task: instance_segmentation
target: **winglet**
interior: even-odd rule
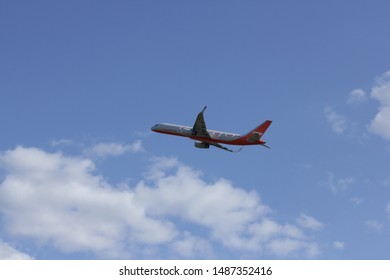
[[[201,113],[205,113],[203,112],[206,110],[207,106],[205,106],[201,112]]]

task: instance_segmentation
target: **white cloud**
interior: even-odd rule
[[[369,228],[379,233],[383,231],[384,227],[383,223],[381,223],[376,220],[369,220],[365,222],[365,225]]]
[[[361,205],[364,201],[364,199],[356,196],[355,196],[351,198],[350,201],[352,203],[356,206],[357,206]]]
[[[138,140],[130,144],[112,143],[99,143],[86,150],[87,155],[94,157],[103,158],[105,158],[111,156],[119,156],[123,155],[128,152],[133,153],[141,152],[143,151],[142,140]]]
[[[32,259],[30,256],[17,250],[1,240],[0,241],[0,260],[27,260]]]
[[[124,254],[122,243],[130,242],[152,244],[161,244],[174,238],[177,233],[172,223],[146,216],[145,211],[139,204],[131,191],[116,190],[100,177],[93,175],[94,165],[90,160],[72,157],[66,157],[59,153],[51,154],[38,149],[18,147],[1,155],[0,164],[9,172],[0,186],[0,210],[3,214],[6,229],[12,234],[33,239],[39,242],[50,243],[63,252],[90,251],[105,257],[115,257]]]
[[[343,250],[345,247],[345,243],[340,241],[337,241],[333,242],[333,248],[340,250]]]
[[[367,95],[365,91],[361,89],[354,89],[354,90],[350,92],[348,98],[347,103],[350,104],[357,104],[364,103],[366,100],[367,102]]]
[[[346,121],[345,117],[342,116],[335,112],[333,108],[329,107],[325,107],[324,111],[327,121],[330,125],[332,129],[335,133],[339,134],[343,133],[346,129],[347,125],[347,121]]]
[[[318,244],[308,241],[302,229],[290,224],[284,225],[278,223],[267,218],[265,218],[262,222],[254,224],[250,227],[250,231],[255,237],[255,242],[250,242],[251,246],[261,243],[264,245],[264,250],[266,250],[277,256],[284,257],[288,256],[300,251],[304,251],[307,257],[313,257],[320,254],[320,250]]]
[[[193,236],[190,232],[185,232],[183,238],[177,240],[177,241],[173,242],[172,246],[175,252],[180,256],[186,258],[192,258],[202,257],[213,258],[213,254],[212,245],[208,241],[196,236]]]
[[[175,168],[180,165],[180,163],[176,158],[168,157],[155,157],[150,160],[154,163],[153,164],[149,171],[146,175],[147,179],[152,180],[156,180],[160,178],[166,177],[168,171]]]
[[[267,248],[272,252],[277,255],[284,257],[285,257],[292,254],[298,250],[305,250],[306,254],[310,257],[314,257],[320,254],[320,250],[317,244],[307,243],[301,240],[292,239],[288,238],[285,238],[281,239],[277,239],[273,240],[268,244]]]
[[[304,228],[310,229],[313,230],[319,230],[323,229],[324,225],[313,217],[301,213],[301,214],[297,219],[297,223]]]
[[[348,188],[356,182],[356,180],[354,177],[350,177],[342,178],[337,179],[333,173],[329,172],[328,175],[327,182],[325,182],[325,186],[326,185],[330,188],[333,193],[337,193],[346,191]]]
[[[55,139],[57,140],[52,140],[51,142],[51,146],[55,147],[58,146],[65,145],[65,146],[73,144],[73,141],[69,139]]]
[[[92,252],[99,258],[153,258],[160,257],[209,258],[218,255],[217,247],[221,246],[238,257],[242,254],[288,256],[292,254],[298,256],[313,256],[320,253],[318,245],[305,235],[304,229],[311,227],[318,228],[314,218],[301,227],[279,223],[270,217],[270,208],[262,202],[258,193],[235,187],[232,182],[222,178],[210,183],[203,180],[200,172],[171,158],[155,158],[151,167],[144,180],[132,187],[122,184],[120,188],[114,186],[105,181],[102,176],[96,175],[93,162],[88,159],[66,156],[60,153],[50,153],[34,148],[18,147],[0,154],[0,166],[6,171],[6,175],[0,185],[0,212],[3,216],[4,228],[10,235],[48,245],[62,252]]]
[[[161,217],[170,216],[175,216],[210,229],[212,237],[222,243],[226,246],[234,249],[238,249],[246,246],[245,241],[241,236],[245,231],[248,225],[255,222],[257,218],[267,213],[268,207],[262,204],[259,197],[256,193],[233,187],[232,183],[224,179],[220,179],[215,182],[208,184],[201,179],[200,173],[188,167],[178,163],[176,174],[173,176],[166,176],[155,178],[152,183],[153,187],[140,183],[137,187],[136,192],[140,200],[144,202],[144,205],[150,215],[156,215]]]
[[[380,102],[379,111],[371,122],[369,126],[369,130],[373,133],[378,135],[390,141],[390,70],[389,72],[384,73],[381,77],[377,78],[376,82],[371,92],[371,97],[376,100]]]

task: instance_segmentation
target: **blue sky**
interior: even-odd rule
[[[390,80],[389,1],[201,1],[4,1],[0,3],[0,229],[0,258],[64,259],[104,259],[108,258],[163,259],[388,259],[390,250]],[[272,150],[248,146],[236,155],[217,149],[202,150],[194,148],[191,140],[150,133],[150,127],[160,121],[192,126],[197,113],[207,104],[205,117],[208,128],[239,133],[247,132],[266,119],[274,120],[264,137]]]

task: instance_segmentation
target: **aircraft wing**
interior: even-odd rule
[[[239,152],[242,150],[242,146],[239,150],[232,150],[217,143],[212,143],[208,142],[208,144],[224,150],[231,152]]]
[[[193,127],[192,131],[193,133],[193,135],[202,137],[211,138],[206,128],[206,124],[205,123],[203,114],[207,106],[198,114],[198,115]]]

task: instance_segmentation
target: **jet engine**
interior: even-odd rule
[[[195,147],[198,148],[204,149],[208,149],[210,145],[207,143],[199,141],[195,141]]]

